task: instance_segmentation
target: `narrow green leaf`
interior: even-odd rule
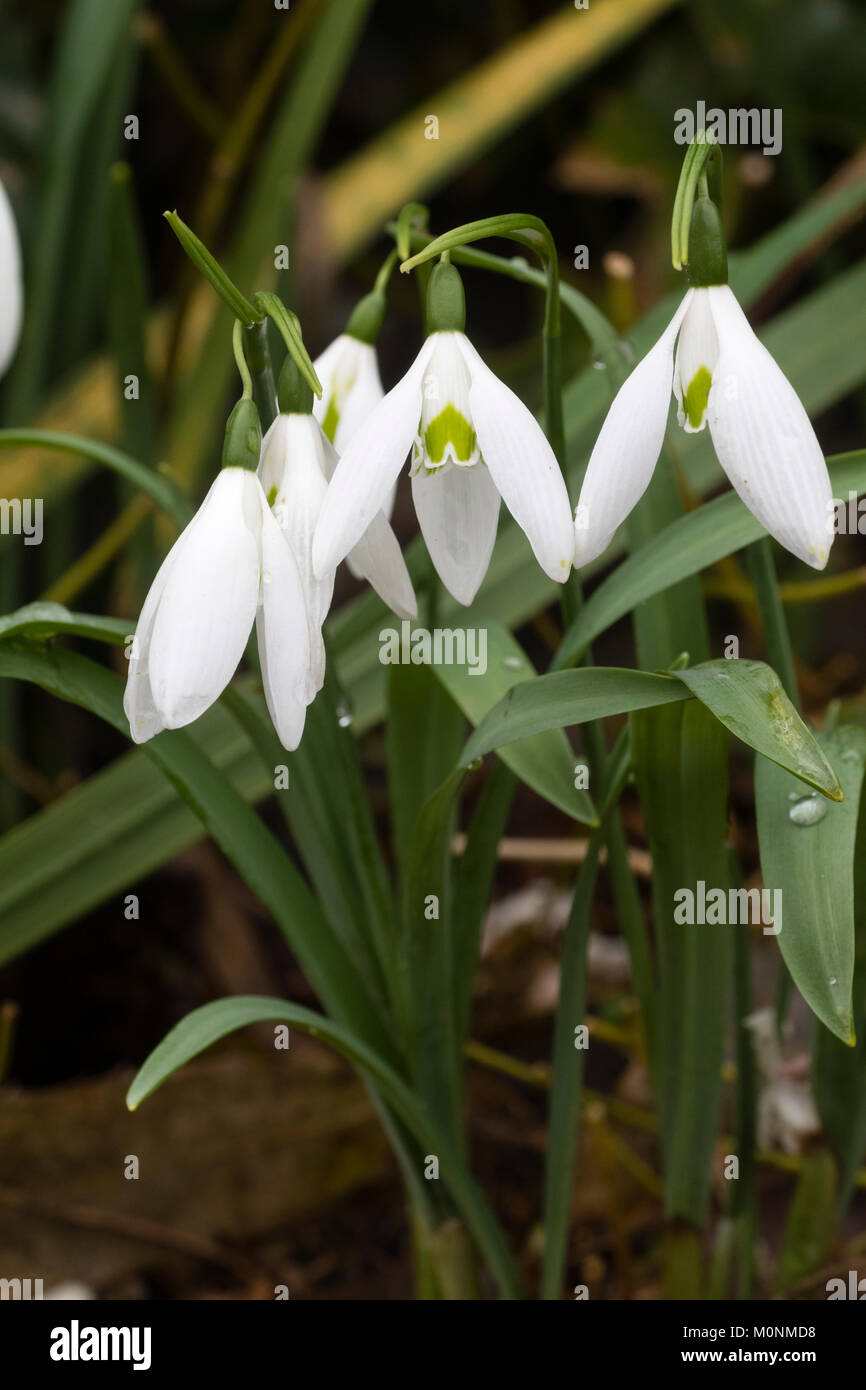
[[[394,1051],[385,1021],[364,988],[332,929],[306,884],[266,827],[184,732],[177,730],[162,733],[142,747],[190,805],[206,829],[275,918],[326,1008],[336,1018],[352,1026],[388,1056]],[[74,652],[11,640],[0,645],[0,675],[34,682],[58,697],[88,709],[125,734],[121,678]]]
[[[498,1224],[449,1135],[434,1122],[401,1077],[386,1060],[349,1029],[303,1007],[282,1000],[247,996],[239,996],[214,1002],[194,1011],[177,1024],[145,1061],[130,1087],[126,1103],[133,1110],[180,1066],[229,1033],[255,1022],[285,1022],[329,1043],[358,1068],[403,1121],[425,1152],[435,1153],[439,1157],[441,1175],[496,1278],[504,1298],[523,1298],[521,1282]]]
[[[766,887],[781,894],[781,928],[777,942],[796,986],[817,1017],[844,1043],[853,1043],[852,988],[855,953],[854,906],[854,857],[860,795],[866,756],[866,734],[851,726],[827,736],[819,736],[821,745],[838,772],[845,799],[836,805],[814,796],[804,796],[802,786],[773,762],[760,760],[756,769],[756,806],[762,868]]]
[[[773,1287],[776,1294],[781,1294],[819,1268],[828,1255],[834,1228],[834,1208],[836,1204],[836,1171],[832,1156],[826,1147],[820,1147],[806,1154],[791,1204]]]
[[[483,718],[463,750],[460,763],[465,766],[483,754],[545,731],[625,713],[650,706],[680,701],[689,695],[673,676],[616,668],[592,667],[543,675],[514,686]]]
[[[48,601],[36,601],[0,618],[0,642],[12,636],[40,638],[47,638],[62,634],[83,636],[113,644],[124,643],[135,626],[127,620],[73,612],[60,604]]]
[[[387,685],[388,712],[385,732],[392,833],[398,864],[404,866],[407,862],[417,820],[424,804],[446,778],[457,760],[464,730],[464,715],[428,666],[401,663],[389,667]]]

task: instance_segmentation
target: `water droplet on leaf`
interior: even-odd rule
[[[808,795],[797,799],[791,805],[788,813],[790,821],[799,826],[811,826],[816,824],[824,818],[827,809],[825,799],[819,796],[816,791]]]

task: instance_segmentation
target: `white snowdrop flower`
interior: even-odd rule
[[[582,566],[601,554],[648,486],[662,446],[672,390],[677,401],[679,424],[689,433],[709,428],[718,459],[737,493],[766,530],[792,553],[817,570],[825,567],[833,538],[832,488],[823,454],[803,405],[775,360],[755,335],[727,282],[723,256],[715,264],[717,283],[698,283],[689,289],[664,333],[623,384],[610,408],[590,458],[575,515],[575,563]],[[695,214],[717,219],[701,199]]]
[[[427,547],[442,582],[460,603],[470,604],[486,574],[495,539],[501,498],[527,536],[539,564],[553,580],[564,582],[572,564],[573,536],[569,498],[555,457],[536,419],[518,397],[491,372],[463,332],[464,311],[462,286],[455,268],[440,262],[432,273],[428,298],[428,321],[431,331],[411,368],[355,432],[340,459],[321,512],[312,549],[315,572],[324,575],[351,550],[385,500],[411,448],[413,500]]]
[[[23,308],[23,290],[19,239],[13,212],[4,187],[0,182],[0,377],[5,374],[15,355],[21,331]]]
[[[299,567],[270,509],[255,472],[244,466],[223,466],[198,511],[173,546],[156,575],[141,612],[131,650],[124,705],[133,741],[143,743],[164,729],[183,727],[198,718],[220,695],[234,675],[255,621],[267,705],[281,742],[289,751],[299,746],[307,706],[316,695],[311,675],[310,627]],[[245,419],[236,408],[226,433]],[[255,458],[261,436],[256,417]]]
[[[264,494],[298,564],[308,610],[313,678],[317,689],[321,688],[325,671],[325,652],[321,629],[331,604],[336,568],[317,573],[313,568],[312,553],[314,532],[328,491],[328,482],[337,467],[337,455],[311,412],[280,412],[265,436],[258,473]],[[384,601],[401,617],[414,618],[418,613],[413,587],[397,539],[383,513],[377,510],[350,552],[356,574],[368,581]]]

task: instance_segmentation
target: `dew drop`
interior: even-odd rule
[[[270,584],[272,581],[272,575],[269,571],[264,571],[262,575],[262,583],[266,585]]]
[[[799,798],[791,804],[788,814],[790,821],[799,826],[811,826],[820,822],[826,814],[826,802],[823,797],[819,797],[816,791],[810,795]]]
[[[829,976],[829,982],[830,986],[835,986],[838,982],[836,976]]]
[[[510,669],[521,669],[523,665],[522,658],[512,655],[504,658],[504,666]]]
[[[339,726],[343,728],[350,727],[353,721],[354,713],[351,703],[346,696],[342,696],[339,700],[336,707],[337,721]]]
[[[592,357],[592,368],[598,371],[603,371],[606,366],[604,359],[599,355],[597,354]]]
[[[478,756],[467,764],[467,770],[472,771],[479,769],[482,766],[483,760],[482,756]]]

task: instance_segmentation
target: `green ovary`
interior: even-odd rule
[[[712,380],[711,374],[706,367],[701,366],[694,375],[684,395],[684,404],[686,416],[692,429],[696,430],[700,427],[706,408]]]
[[[453,405],[449,404],[428,425],[424,433],[424,440],[427,457],[432,464],[442,463],[449,442],[452,446],[455,458],[461,461],[468,461],[474,452],[476,439],[475,432],[467,420]]]

